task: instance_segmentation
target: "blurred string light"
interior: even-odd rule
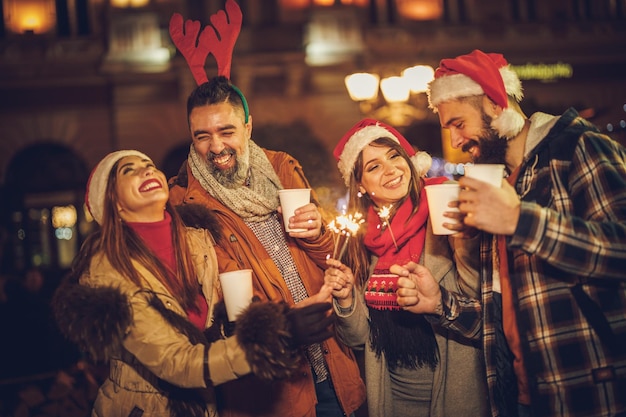
[[[608,133],[623,133],[626,129],[626,120],[624,119],[620,119],[618,123],[615,124],[610,122],[606,124],[605,128]],[[626,112],[626,105],[625,103],[622,107],[623,111]]]
[[[55,230],[55,237],[59,240],[72,240],[74,227],[76,225],[77,217],[77,213],[76,209],[72,204],[67,206],[55,206],[52,210],[52,225]]]
[[[72,204],[67,206],[57,206],[53,207],[52,212],[52,224],[54,228],[73,227],[75,226],[77,219],[77,213],[76,209]]]
[[[60,240],[71,240],[73,236],[73,230],[70,228],[62,227],[64,228],[59,228],[55,229],[55,237]]]

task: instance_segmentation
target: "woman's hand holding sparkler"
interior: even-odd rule
[[[334,250],[332,256],[328,255],[327,262],[329,267],[325,272],[325,286],[332,287],[332,295],[337,301],[340,306],[346,308],[352,306],[353,296],[352,290],[355,280],[351,270],[345,265],[340,262],[347,248],[350,237],[356,235],[361,225],[365,220],[360,212],[353,214],[339,216],[328,225],[329,230],[335,233],[335,241]]]
[[[352,306],[353,290],[355,279],[350,268],[333,258],[330,258],[326,260],[329,267],[325,270],[324,285],[332,288],[332,296],[336,299],[339,306],[346,308]]]
[[[328,225],[329,230],[330,230],[336,234],[334,250],[331,258],[341,261],[342,258],[347,248],[348,242],[350,237],[356,235],[361,225],[365,220],[362,215],[363,214],[357,212],[353,215],[351,214],[347,216],[339,216]],[[337,256],[337,250],[340,248],[339,254]],[[343,242],[340,247],[341,240]]]

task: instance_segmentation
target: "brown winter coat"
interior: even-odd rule
[[[170,180],[170,200],[173,205],[194,203],[204,205],[213,211],[221,223],[223,240],[217,242],[216,248],[220,272],[241,269],[253,269],[255,294],[266,300],[285,301],[293,306],[294,302],[278,268],[257,238],[240,217],[206,192],[185,164],[178,176]],[[314,417],[316,400],[314,382],[309,363],[303,355],[301,371],[298,375],[286,381],[270,385],[252,376],[220,386],[218,392],[220,417],[267,416],[296,417]],[[351,350],[333,338],[322,343],[325,357],[340,404],[346,415],[353,412],[365,401],[365,388],[354,356]],[[332,254],[334,235],[327,231],[317,239],[296,239],[286,236],[288,246],[309,295],[317,293],[323,284],[326,255]],[[265,150],[266,155],[273,166],[284,188],[311,188],[298,161],[286,153]],[[317,198],[313,192],[313,202]]]

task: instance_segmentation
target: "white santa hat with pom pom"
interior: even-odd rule
[[[85,201],[87,207],[94,220],[101,226],[104,215],[104,211],[106,190],[110,173],[116,162],[127,156],[137,156],[145,160],[151,161],[151,158],[139,151],[133,150],[119,150],[110,153],[103,158],[93,169],[88,180]]]

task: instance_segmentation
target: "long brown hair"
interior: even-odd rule
[[[370,259],[371,255],[365,247],[363,242],[367,227],[360,227],[356,236],[348,241],[348,246],[344,263],[352,269],[356,279],[357,286],[361,289],[369,277],[370,267]],[[402,146],[392,139],[387,137],[381,137],[369,143],[370,146],[381,147],[388,147],[398,152],[401,157],[408,163],[411,175],[407,196],[393,206],[396,207],[402,204],[406,198],[410,198],[413,204],[413,209],[412,216],[417,211],[422,183],[419,179],[418,173],[407,152]],[[357,157],[352,172],[350,180],[349,189],[348,213],[354,213],[358,212],[366,216],[373,203],[369,195],[360,193],[359,188],[363,175],[363,152],[361,151]],[[392,211],[390,219],[396,214]]]
[[[179,301],[186,310],[198,310],[195,303],[199,287],[186,238],[187,232],[185,227],[177,212],[168,201],[164,207],[171,217],[173,247],[175,254],[177,271],[169,271],[160,259],[148,248],[140,237],[122,219],[117,211],[116,174],[119,162],[118,160],[110,171],[105,194],[103,216],[101,227],[87,239],[75,261],[73,267],[79,274],[86,270],[92,256],[98,251],[102,251],[112,265],[114,269],[137,285],[142,286],[142,278],[131,261],[136,261],[144,267],[160,281]],[[167,279],[173,275],[175,279]]]

